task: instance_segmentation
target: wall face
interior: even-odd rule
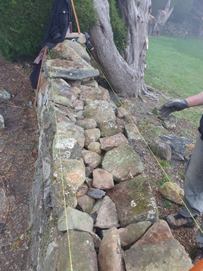
[[[143,263],[144,256],[137,259],[141,249],[135,245],[135,241],[146,242],[140,239],[153,223],[152,229],[156,236],[160,235],[157,242],[163,241],[159,249],[147,239],[149,252],[156,256],[150,258],[149,266],[156,266],[158,262],[152,262],[158,258],[160,262],[160,271],[163,271],[166,264],[164,257],[160,256],[160,251],[171,251],[167,256],[167,269],[170,264],[172,270],[187,270],[193,265],[181,245],[174,240],[166,222],[161,220],[154,224],[158,219],[156,202],[151,193],[148,177],[143,174],[144,168],[140,158],[133,148],[141,138],[133,121],[134,117],[135,105],[131,100],[123,99],[126,109],[121,106],[117,107],[110,99],[108,90],[98,85],[94,78],[100,73],[90,65],[90,58],[83,46],[75,42],[67,41],[54,47],[48,54],[44,64],[37,104],[37,110],[39,129],[39,154],[35,166],[35,172],[30,205],[30,220],[32,227],[32,236],[27,266],[27,271],[75,271],[111,271],[140,270]],[[180,252],[174,256],[174,247]],[[150,232],[147,236],[153,236]],[[121,250],[125,250],[125,255]]]

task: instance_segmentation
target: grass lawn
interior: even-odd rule
[[[185,98],[196,94],[203,91],[203,40],[200,40],[192,38],[183,39],[166,36],[162,36],[158,37],[149,37],[149,48],[146,59],[147,65],[145,73],[145,79],[146,83],[160,90],[170,98]],[[203,112],[203,106],[191,108],[184,111],[184,115],[181,111],[175,114],[189,121],[193,122],[194,126],[196,127]]]

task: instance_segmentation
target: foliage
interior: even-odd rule
[[[172,0],[171,3],[171,7],[175,6],[174,7],[174,10],[170,18],[171,20],[178,21],[183,21],[189,13],[192,7],[194,0]],[[158,10],[163,9],[164,9],[168,0],[155,0],[153,1],[152,2],[152,13],[155,17],[157,14]]]
[[[170,98],[185,98],[196,94],[202,91],[202,81],[203,67],[202,63],[203,59],[202,50],[203,44],[203,40],[191,38],[184,39],[172,37],[162,36],[160,37],[149,37],[149,49],[146,58],[147,67],[145,73],[145,80],[147,84],[161,90]],[[198,127],[201,114],[200,108],[196,107],[191,109],[184,111],[184,115],[182,112],[176,112],[175,115],[191,122],[194,127]],[[160,101],[161,104],[166,101]],[[181,134],[185,134],[183,130]]]
[[[165,200],[162,202],[162,206],[165,208],[171,208],[171,204],[172,205],[170,201],[169,200]]]
[[[96,10],[94,7],[93,2],[95,1],[91,0],[88,0],[82,1],[82,5],[81,2],[81,0],[74,0],[74,3],[76,12],[78,19],[81,32],[85,32],[85,31],[89,33],[91,29],[98,19],[98,15]],[[76,23],[74,23],[74,31],[78,32]]]
[[[53,0],[11,0],[3,1],[5,0],[0,0],[0,14],[1,12],[0,21],[0,55],[8,60],[15,60],[21,55],[29,55],[36,56],[40,49],[40,44],[43,37],[44,32],[48,23],[52,10]]]
[[[116,4],[116,0],[109,0],[110,10],[110,16],[111,24],[114,35],[114,41],[117,48],[120,53],[123,52],[127,45],[126,36],[127,32],[127,28],[124,21],[121,16],[120,12]]]

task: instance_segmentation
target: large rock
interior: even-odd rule
[[[101,134],[103,137],[107,137],[112,136],[116,134],[122,133],[123,131],[123,127],[121,125],[117,125],[116,122],[110,121],[106,122],[101,123],[103,122],[100,123],[100,128],[99,126],[101,133]]]
[[[146,231],[151,225],[151,222],[149,221],[144,221],[137,223],[133,223],[124,228],[121,228],[118,230],[121,242],[121,246],[124,247],[129,246],[138,240]]]
[[[117,181],[123,181],[132,178],[137,175],[143,172],[143,166],[139,156],[133,149],[131,146],[123,145],[119,146],[119,147],[109,151],[105,154],[104,159],[102,163],[102,168],[112,174]]]
[[[95,77],[99,75],[99,71],[93,68],[84,60],[78,56],[76,60],[75,61],[71,61],[63,59],[56,59],[46,60],[44,63],[44,67],[45,75],[50,78],[63,78],[71,80],[81,80],[86,78]]]
[[[113,109],[110,103],[106,101],[100,100],[101,101],[96,100],[95,101],[91,101],[85,108],[84,110],[84,114],[85,118],[89,118],[94,119],[97,123],[98,124],[102,122],[115,121],[116,117]]]
[[[67,136],[63,134],[56,134],[54,138],[53,145],[53,159],[55,160],[60,158],[61,159],[78,159],[78,161],[81,157],[81,148],[77,140],[73,138]]]
[[[149,245],[145,245],[127,250],[124,256],[126,271],[149,271],[153,270],[160,271],[186,271],[190,270],[193,266],[191,260],[186,252],[184,248],[177,240],[173,239],[166,242],[161,242]]]
[[[108,137],[102,138],[100,138],[101,149],[107,151],[111,150],[111,149],[119,147],[121,145],[128,145],[128,141],[126,137],[121,133]]]
[[[84,148],[82,151],[82,157],[84,161],[85,164],[91,168],[93,168],[93,169],[99,166],[101,162],[101,156],[95,152],[85,150]]]
[[[119,226],[118,217],[116,210],[116,207],[112,200],[107,196],[105,196],[103,200],[100,209],[99,207],[98,215],[97,215],[95,227],[100,227],[98,228],[106,229]]]
[[[97,127],[97,124],[95,120],[93,119],[86,118],[84,119],[79,120],[75,123],[80,126],[85,130],[89,129],[93,129]]]
[[[68,206],[64,212],[59,216],[58,223],[58,230],[63,232],[71,229],[75,229],[77,230],[84,231],[92,233],[93,227],[93,220],[88,214],[75,209]]]
[[[80,87],[81,91],[80,98],[82,98],[84,100],[88,99],[97,100],[110,100],[110,98],[108,90],[101,87],[96,88],[88,86],[81,85],[83,86]]]
[[[178,137],[171,134],[168,134],[161,136],[161,139],[167,143],[171,147],[172,153],[172,159],[177,160],[183,161],[185,158],[185,156],[189,156],[187,154],[187,146],[192,144],[192,142],[190,139],[183,137]]]
[[[171,160],[171,147],[165,142],[159,138],[155,138],[149,145],[154,154],[162,159],[169,161]]]
[[[85,141],[85,146],[88,147],[88,145],[92,142],[96,142],[100,137],[100,130],[97,128],[93,128],[95,129],[89,129],[84,131]]]
[[[149,230],[144,234],[142,238],[135,243],[132,247],[137,247],[139,246],[146,245],[159,242],[165,242],[174,239],[174,238],[168,225],[164,220],[160,220],[156,222],[155,222]]]
[[[156,208],[156,204],[154,199],[151,194],[150,188],[149,187],[148,178],[141,175],[134,178],[118,184],[114,186],[114,188],[105,192],[112,200],[116,205],[116,207],[121,226],[124,227],[132,223],[137,223],[141,221],[146,221],[144,220],[150,221],[153,223],[158,220],[158,216]]]
[[[178,204],[183,205],[183,201],[181,200],[184,196],[184,190],[181,188],[175,183],[169,182],[167,182],[165,183],[159,187],[159,192],[166,198],[173,202]]]
[[[84,183],[85,179],[85,167],[83,163],[82,162],[75,159],[69,159],[65,160],[65,159],[61,161],[57,160],[54,163],[53,175],[54,177],[51,188],[52,190],[52,205],[55,210],[57,213],[61,211],[64,207],[64,198],[65,196],[65,201],[67,206],[76,207],[77,203],[76,194],[79,187]]]
[[[47,249],[45,252],[44,262],[44,266],[43,271],[69,270],[73,270],[82,271],[86,270],[91,271],[98,271],[97,257],[91,235],[89,233],[70,230],[69,233],[69,240],[66,233],[60,237],[54,240],[49,244]]]
[[[102,271],[123,271],[125,270],[123,264],[122,258],[121,251],[119,236],[118,232],[116,228],[112,228],[107,231],[104,237],[101,242],[99,249],[98,259],[99,265],[99,270]]]
[[[114,187],[114,183],[112,174],[102,169],[98,168],[93,171],[93,179],[92,186],[96,188],[105,190],[110,189]]]

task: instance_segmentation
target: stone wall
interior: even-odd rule
[[[107,89],[100,86],[94,78],[100,73],[90,65],[90,58],[83,46],[75,42],[66,41],[52,49],[44,63],[40,89],[38,97],[37,109],[39,128],[39,155],[35,165],[35,171],[30,208],[30,220],[32,227],[32,236],[27,267],[27,271],[91,271],[166,270],[188,270],[192,265],[183,247],[174,239],[166,222],[158,219],[156,203],[151,194],[149,178],[143,174],[143,166],[139,156],[134,150],[133,145],[141,139],[135,125],[133,116],[134,106],[132,102],[128,100],[125,104],[126,110],[121,107],[117,107],[111,100]]]

